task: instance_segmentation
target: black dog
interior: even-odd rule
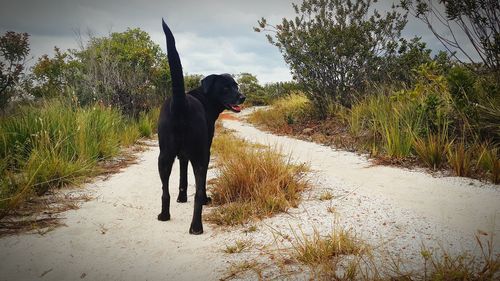
[[[214,134],[215,122],[221,112],[226,109],[236,112],[241,111],[239,106],[246,98],[238,90],[238,86],[234,79],[228,74],[216,75],[209,75],[201,81],[201,86],[185,94],[182,67],[178,53],[176,49],[174,36],[166,23],[162,20],[163,29],[166,37],[168,58],[172,81],[173,96],[165,101],[161,110],[158,126],[158,134],[160,150],[158,161],[158,167],[162,185],[162,207],[161,212],[158,216],[158,220],[165,221],[170,220],[170,199],[168,182],[175,157],[180,159],[180,182],[178,202],[187,202],[187,171],[188,161],[190,161],[195,175],[196,188],[193,219],[188,233],[195,234],[203,234],[202,217],[202,206],[210,200],[206,194],[206,178],[210,155],[210,148]]]

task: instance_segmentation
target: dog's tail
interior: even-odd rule
[[[171,107],[172,105],[173,112],[182,112],[186,102],[183,73],[182,68],[181,62],[175,45],[175,40],[173,35],[170,29],[162,18],[162,24],[164,33],[166,37],[167,53],[170,70],[170,73],[172,81],[172,89],[173,93],[172,102]]]

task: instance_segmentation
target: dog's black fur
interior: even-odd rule
[[[158,220],[165,221],[170,220],[170,199],[168,182],[175,157],[179,157],[180,165],[180,178],[179,195],[176,202],[187,202],[187,171],[188,161],[190,161],[195,175],[196,188],[193,219],[188,233],[195,234],[203,234],[202,217],[202,206],[211,200],[206,194],[206,178],[210,155],[210,148],[214,134],[215,122],[221,112],[226,109],[239,112],[239,105],[245,100],[245,96],[240,93],[236,82],[229,74],[215,75],[210,75],[201,80],[201,86],[185,94],[184,89],[184,82],[181,63],[175,45],[175,39],[170,29],[162,19],[163,29],[166,37],[168,58],[172,80],[173,96],[165,101],[162,107],[158,124],[158,134],[160,150],[158,165],[159,172],[162,183],[162,205],[161,212],[158,216]]]

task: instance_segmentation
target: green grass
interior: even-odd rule
[[[295,95],[276,100],[270,110],[258,110],[249,117],[249,121],[277,133],[294,134],[303,137],[306,130],[308,136],[314,140],[327,144],[333,144],[341,148],[366,152],[386,163],[398,163],[410,166],[415,165],[428,167],[433,170],[449,169],[457,175],[490,180],[494,183],[500,183],[500,150],[498,142],[482,140],[475,127],[471,125],[463,114],[453,114],[446,87],[441,81],[437,86],[430,82],[408,90],[399,91],[378,89],[379,93],[368,96],[355,102],[350,109],[342,108],[332,109],[327,120],[318,120],[310,103],[304,96]],[[437,90],[444,92],[440,95]],[[454,140],[460,141],[455,145]]]
[[[266,126],[267,127],[279,128],[286,131],[287,126],[309,117],[309,115],[313,114],[313,109],[312,105],[304,95],[298,94],[293,94],[282,98],[281,98],[273,102],[272,106],[273,110],[258,110],[249,117],[251,122]]]
[[[428,168],[435,170],[440,169],[445,162],[446,164],[446,154],[450,149],[452,142],[448,141],[447,133],[439,132],[437,133],[431,133],[424,137],[417,137],[414,142],[414,147],[417,154],[421,160],[425,163]]]
[[[98,172],[98,162],[116,156],[119,152],[121,146],[132,145],[140,136],[151,136],[154,131],[151,124],[156,123],[153,119],[156,112],[145,114],[137,121],[126,118],[118,110],[98,105],[86,108],[81,108],[69,102],[58,100],[51,100],[35,105],[21,106],[14,114],[0,118],[0,213],[4,214],[8,210],[14,208],[24,200],[35,193],[39,195],[43,194],[50,189],[72,184],[78,184],[88,177],[94,175]]]

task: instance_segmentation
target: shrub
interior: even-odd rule
[[[383,59],[381,55],[389,53],[397,46],[401,31],[406,23],[406,18],[394,8],[388,9],[387,14],[381,14],[371,6],[372,2],[364,0],[346,1],[331,0],[325,1],[305,0],[300,4],[292,4],[297,15],[293,20],[284,18],[280,24],[274,26],[267,23],[266,19],[262,18],[259,22],[259,27],[254,28],[256,32],[265,31],[273,31],[266,34],[269,42],[278,48],[295,76],[307,90],[306,93],[322,118],[326,118],[328,106],[332,102],[336,102],[348,107],[352,105],[353,97],[359,93],[363,93],[367,84],[379,71],[377,69]]]

